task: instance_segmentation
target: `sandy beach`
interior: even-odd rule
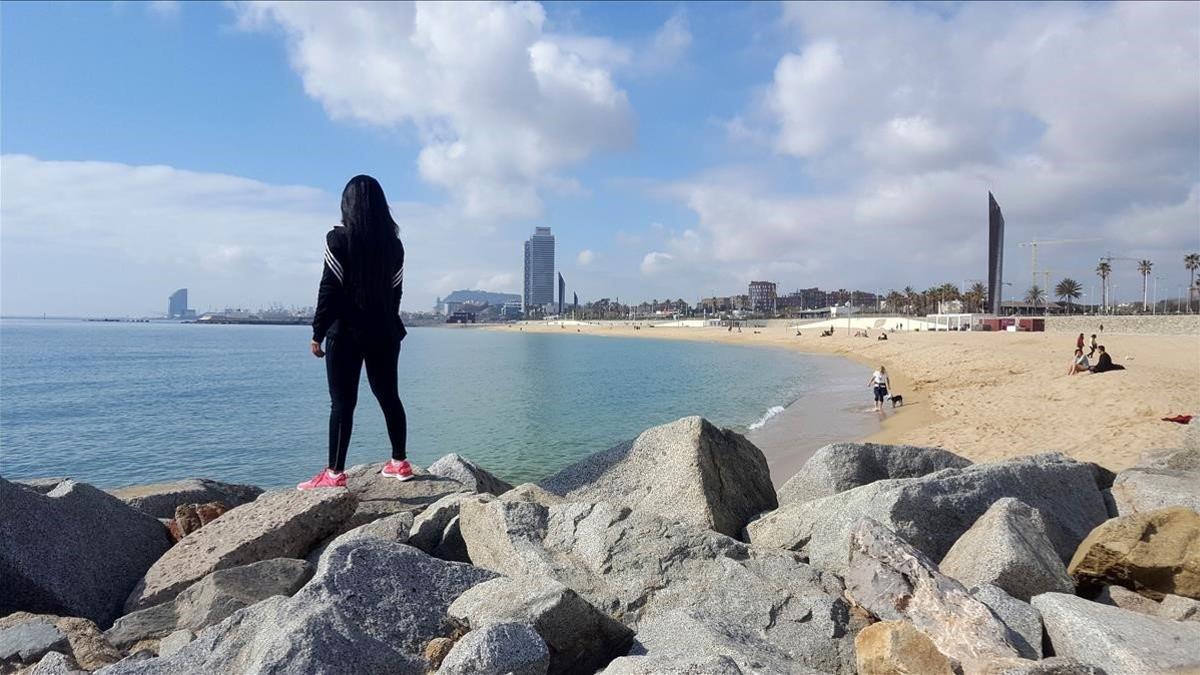
[[[740,334],[721,328],[641,328],[610,324],[563,327],[534,324],[523,326],[526,331],[598,335],[659,339],[692,340],[781,347],[812,353],[842,356],[871,367],[886,365],[895,391],[903,395],[905,406],[885,411],[880,430],[862,440],[943,447],[979,462],[1044,451],[1056,451],[1118,471],[1131,466],[1145,449],[1180,446],[1184,425],[1161,421],[1164,416],[1200,413],[1200,335],[1110,335],[1101,341],[1125,371],[1067,376],[1075,336],[1062,333],[907,332],[890,334],[888,341],[850,337],[843,330],[833,337],[818,338],[818,331],[805,331],[801,338],[785,328],[745,328]],[[801,465],[809,453],[791,453],[775,449],[768,453],[777,483]],[[870,408],[870,393],[865,380],[862,387],[864,406]]]

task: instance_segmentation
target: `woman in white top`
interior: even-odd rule
[[[874,388],[874,411],[883,412],[883,403],[888,393],[890,383],[888,377],[885,367],[881,365],[878,370],[874,372],[867,386]]]
[[[1090,363],[1088,358],[1081,348],[1077,348],[1068,374],[1073,375],[1080,372],[1089,372]]]

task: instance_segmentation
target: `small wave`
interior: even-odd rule
[[[762,428],[770,419],[779,414],[784,412],[785,408],[782,406],[774,406],[769,408],[762,418],[748,427],[749,430],[756,430]]]

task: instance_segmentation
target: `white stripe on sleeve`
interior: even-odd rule
[[[343,272],[340,264],[327,245],[326,244],[324,255],[326,265],[327,265],[337,278],[339,282],[343,282]]]

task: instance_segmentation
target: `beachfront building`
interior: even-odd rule
[[[750,308],[752,312],[774,315],[776,312],[776,290],[777,286],[774,282],[764,281],[750,281],[749,288]]]
[[[527,314],[537,310],[543,311],[554,303],[555,247],[555,239],[549,227],[535,227],[535,233],[524,243],[524,287],[523,302]]]
[[[182,288],[177,290],[169,296],[168,301],[167,319],[182,318],[191,318],[196,314],[188,309],[188,288]]]
[[[1003,246],[1005,222],[1000,208],[990,190],[988,194],[989,204],[989,240],[988,263],[988,288],[989,308],[992,314],[998,315],[1002,313],[1003,280],[1002,276],[1003,264]]]
[[[558,288],[557,315],[562,316],[564,312],[565,300],[565,294],[566,288],[564,279],[560,271],[557,276],[558,282],[557,286]]]

